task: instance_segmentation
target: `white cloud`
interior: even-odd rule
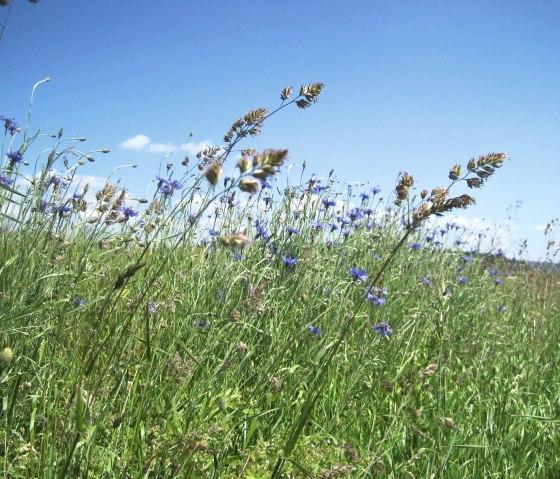
[[[150,139],[147,135],[139,134],[135,136],[124,141],[120,143],[120,148],[126,150],[142,150],[146,148],[150,143]]]
[[[195,142],[183,143],[178,146],[170,142],[160,143],[153,143],[148,135],[139,134],[120,143],[120,148],[124,150],[139,151],[144,151],[154,153],[159,153],[163,154],[174,153],[179,151],[188,153],[194,155],[205,148],[214,145],[210,140],[206,140],[199,142]]]

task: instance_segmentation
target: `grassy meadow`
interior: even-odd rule
[[[413,176],[402,173],[394,190],[370,185],[341,186],[332,174],[312,175],[303,164],[298,184],[290,184],[281,176],[288,157],[284,150],[253,151],[249,143],[273,113],[293,115],[317,102],[323,84],[310,84],[298,90],[284,89],[277,110],[255,109],[233,123],[220,148],[208,148],[192,158],[166,165],[155,179],[152,198],[135,198],[111,177],[98,192],[79,182],[81,168],[107,151],[83,151],[82,139],[66,139],[63,133],[47,136],[4,116],[0,178],[0,476],[7,478],[270,478],[560,478],[559,277],[555,269],[538,268],[477,247],[470,232],[445,220],[445,214],[474,203],[468,188],[492,187],[490,178],[503,163],[506,155],[490,153],[449,168],[449,184],[416,191]],[[34,143],[46,152],[33,157]]]

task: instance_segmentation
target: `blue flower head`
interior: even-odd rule
[[[308,328],[308,330],[312,333],[316,335],[321,335],[323,334],[323,330],[321,330],[312,325],[309,325]]]
[[[373,330],[383,338],[394,333],[390,326],[386,321],[385,321],[378,323],[373,326]]]
[[[460,284],[466,284],[468,282],[468,278],[467,278],[463,276],[459,276],[457,280]]]
[[[367,271],[361,268],[351,268],[347,270],[350,275],[351,275],[353,280],[357,282],[363,282],[367,281],[368,277]]]
[[[12,164],[16,164],[24,162],[23,161],[23,155],[20,151],[12,152],[10,149],[6,155]]]
[[[135,211],[130,207],[123,207],[125,206],[121,207],[121,211],[123,214],[126,220],[128,220],[132,217],[134,217],[138,216],[139,213]]]
[[[292,267],[296,265],[299,261],[299,259],[295,258],[288,257],[281,255],[281,259],[286,266]]]
[[[175,191],[182,188],[184,186],[176,180],[169,179],[158,176],[155,177],[158,181],[158,191],[165,196],[172,196]]]

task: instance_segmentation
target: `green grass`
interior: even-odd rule
[[[203,174],[186,183],[197,164],[168,172],[186,184],[173,198],[157,193],[140,216],[123,222],[120,206],[142,207],[107,187],[88,205],[69,199],[73,190],[43,184],[76,145],[58,138],[46,163],[37,167],[42,180],[26,186],[21,165],[4,164],[4,170],[20,181],[16,189],[0,188],[0,210],[4,214],[0,242],[0,348],[4,348],[0,368],[0,474],[4,477],[186,477],[284,477],[551,478],[560,476],[558,316],[560,276],[553,270],[541,270],[491,254],[466,253],[452,242],[469,232],[447,228],[443,247],[425,240],[428,228],[406,229],[400,221],[415,200],[406,195],[401,209],[375,195],[361,205],[378,213],[346,228],[351,234],[318,229],[313,221],[336,223],[336,217],[361,204],[357,191],[329,210],[320,211],[321,198],[335,198],[332,181],[316,196],[306,182],[275,193],[269,207],[262,202],[270,189],[250,197],[236,190],[242,175],[224,190],[209,188]],[[254,243],[236,252],[208,234],[208,227],[220,231],[222,240],[243,224]],[[387,289],[387,303],[379,307],[362,301],[368,285]],[[348,268],[365,268],[370,279],[364,283],[353,281]],[[395,333],[382,339],[372,326],[386,320]],[[85,153],[61,176],[71,181]],[[257,234],[254,219],[265,221],[268,240]],[[215,152],[200,160],[203,170],[213,166]],[[496,286],[488,269],[498,269],[503,283]],[[285,265],[281,256],[300,259],[293,267]],[[288,234],[286,225],[300,229],[301,234]],[[234,148],[226,147],[221,158],[225,161]],[[219,199],[236,191],[231,203]],[[419,250],[407,246],[415,242],[423,244]],[[209,211],[212,223],[201,223]],[[234,136],[231,147],[245,135]],[[256,121],[246,117],[247,128]],[[40,199],[49,207],[43,213]],[[313,334],[311,325],[324,333]]]

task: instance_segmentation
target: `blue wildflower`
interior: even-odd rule
[[[362,201],[366,201],[369,200],[370,196],[366,193],[360,193],[360,195],[359,195],[362,199]]]
[[[498,311],[503,312],[507,309],[505,307],[500,305],[500,306],[497,307]]]
[[[158,304],[157,302],[152,300],[148,304],[148,311],[150,315],[154,315],[157,312]]]
[[[367,281],[368,277],[367,271],[365,269],[359,268],[360,269],[354,268],[350,268],[349,270],[348,268],[348,273],[352,276],[353,280],[357,282],[363,282]]]
[[[319,221],[312,221],[311,224],[311,229],[314,230],[321,230],[325,228],[325,224]]]
[[[337,203],[333,200],[330,200],[326,198],[323,198],[321,201],[322,203],[325,207],[326,208],[333,206],[333,208],[336,204]]]
[[[457,281],[461,284],[466,284],[468,282],[468,278],[467,278],[463,276],[459,276],[457,279]]]
[[[83,305],[84,301],[83,300],[80,296],[76,296],[76,298],[74,300],[74,305],[78,307]]]
[[[355,221],[364,218],[364,216],[362,212],[359,208],[352,208],[351,210],[346,212],[346,215],[352,220],[350,221]]]
[[[256,237],[257,238],[261,237],[262,238],[266,241],[270,238],[270,234],[265,230],[265,224],[263,221],[259,220],[255,220],[254,225],[255,228],[257,232]]]
[[[8,178],[8,177],[1,174],[0,175],[0,185],[5,186],[11,186],[14,182],[14,180]]]
[[[291,267],[295,265],[299,262],[299,259],[295,258],[288,257],[281,255],[281,259],[287,266]]]
[[[499,274],[499,272],[497,270],[493,269],[489,269],[488,272],[489,275],[491,275],[495,276]]]
[[[298,235],[300,234],[300,230],[296,229],[297,228],[290,226],[288,226],[287,225],[286,230],[290,235]]]
[[[9,118],[2,115],[0,115],[0,121],[4,121],[5,130],[8,131],[9,129],[11,136],[15,135],[16,132],[20,131],[21,127],[16,121],[14,118]]]
[[[126,220],[128,220],[132,217],[134,217],[138,216],[139,213],[135,211],[130,207],[123,207],[125,206],[121,207],[121,211],[123,214]]]
[[[427,277],[423,276],[419,276],[419,280],[420,279],[422,284],[428,287],[431,287],[432,283],[431,282]]]
[[[6,155],[12,164],[21,163],[23,162],[23,155],[20,151],[12,152],[10,149]]]
[[[382,338],[387,336],[393,334],[393,332],[389,324],[385,321],[378,323],[373,326],[373,330],[382,337]]]
[[[381,192],[381,188],[378,186],[374,187],[373,186],[372,190],[371,190],[374,195],[379,194]]]
[[[309,325],[308,328],[308,330],[312,333],[316,335],[321,335],[323,334],[323,330],[321,330],[312,325]]]
[[[372,287],[367,290],[365,301],[373,304],[378,307],[382,306],[388,301],[385,297],[389,292],[384,288],[378,288]]]
[[[498,286],[498,285],[502,284],[503,281],[500,279],[494,279],[493,281],[496,286]]]
[[[412,243],[407,246],[412,249],[417,250],[421,248],[421,244],[417,243]]]
[[[159,192],[166,196],[172,196],[176,190],[180,189],[184,186],[176,180],[169,179],[158,176],[155,177],[158,181],[158,188]]]
[[[216,237],[220,235],[220,232],[211,228],[209,228],[209,235],[215,237]]]
[[[192,323],[194,327],[204,328],[208,328],[211,327],[211,323],[210,322],[206,322],[203,320],[197,320],[199,321],[195,321]]]
[[[467,263],[470,263],[474,260],[468,256],[463,256],[463,261]]]

